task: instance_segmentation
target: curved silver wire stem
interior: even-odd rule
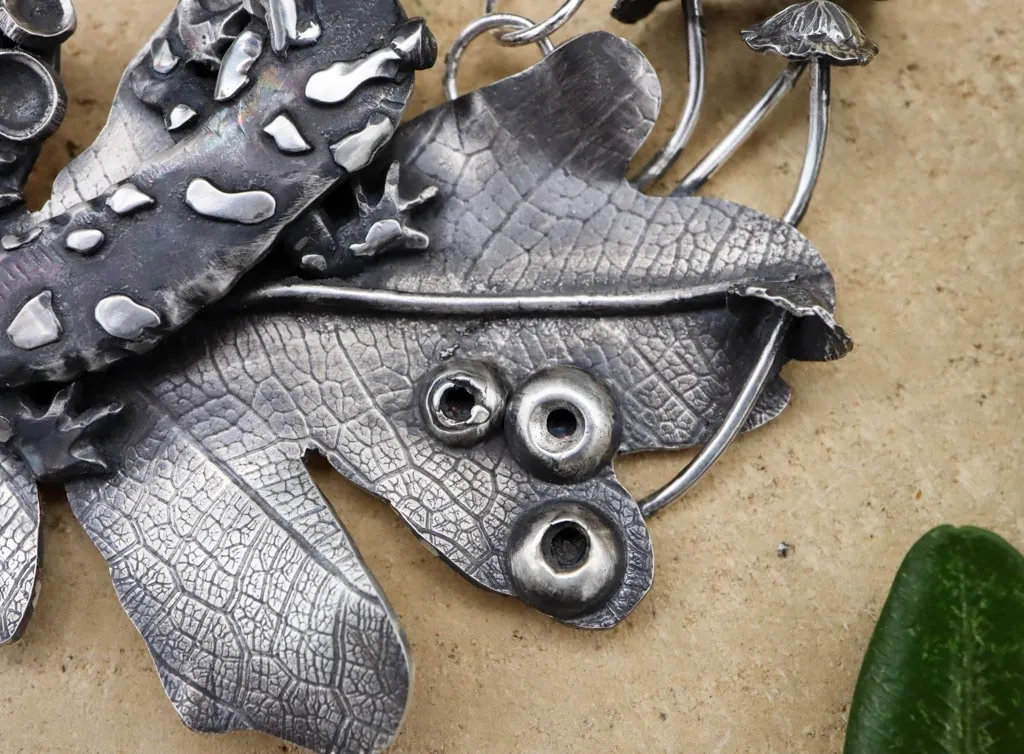
[[[649,517],[681,498],[708,472],[742,431],[772,377],[776,374],[781,362],[785,343],[793,315],[780,310],[775,314],[770,334],[759,358],[736,400],[731,407],[722,424],[711,439],[675,479],[639,503],[643,516]]]
[[[679,475],[661,489],[639,502],[644,517],[651,516],[684,496],[711,468],[742,431],[772,377],[780,367],[786,338],[793,320],[792,314],[780,311],[775,314],[770,335],[755,366],[722,424],[711,439]],[[806,214],[821,170],[829,124],[830,67],[828,62],[815,59],[812,70],[810,126],[806,156],[796,193],[783,219],[795,227],[802,221]]]
[[[459,98],[457,80],[458,72],[463,57],[470,44],[487,31],[511,28],[526,29],[533,28],[534,24],[531,20],[514,14],[502,13],[492,13],[478,18],[466,26],[452,44],[446,58],[443,76],[443,85],[446,96],[451,102]],[[546,37],[542,37],[536,42],[545,57],[554,51],[554,44]]]
[[[643,191],[647,190],[669,170],[679,157],[689,142],[697,125],[703,105],[706,85],[706,61],[704,23],[702,7],[702,0],[681,0],[687,28],[688,70],[689,85],[686,105],[676,129],[669,141],[641,170],[635,180],[637,187]]]
[[[818,181],[823,160],[829,127],[830,89],[831,68],[829,62],[823,59],[816,59],[813,64],[812,72],[809,134],[806,154],[797,189],[790,205],[783,218],[788,223],[795,226],[799,224],[805,216]]]
[[[756,129],[792,90],[809,64],[805,61],[790,62],[780,73],[766,92],[726,136],[705,155],[698,163],[681,181],[674,193],[675,195],[692,196],[730,159],[749,138]]]
[[[504,317],[550,316],[555,315],[575,316],[660,314],[725,306],[729,292],[735,283],[723,283],[677,289],[620,294],[518,295],[459,295],[420,293],[307,283],[273,284],[252,290],[224,303],[230,309],[276,309],[293,310],[297,305],[346,310],[365,314],[381,313],[426,316]]]

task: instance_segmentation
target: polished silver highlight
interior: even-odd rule
[[[366,126],[360,131],[345,137],[331,147],[333,158],[337,165],[351,174],[360,171],[369,165],[380,151],[391,139],[394,133],[394,124],[386,115],[373,115]]]
[[[185,202],[198,214],[214,219],[250,225],[260,224],[272,218],[276,211],[276,201],[270,193],[258,190],[235,192],[222,191],[205,179],[196,179],[190,183],[186,193]]]
[[[430,238],[426,233],[412,226],[412,216],[420,209],[438,198],[439,192],[436,186],[427,186],[411,198],[403,197],[400,185],[400,162],[394,160],[389,168],[380,200],[375,203],[370,201],[361,181],[356,182],[354,188],[358,211],[365,233],[355,242],[349,244],[349,249],[355,257],[376,258],[395,251],[422,251],[430,248]],[[360,223],[352,223],[353,233],[360,227]]]
[[[564,26],[577,12],[583,6],[584,0],[566,0],[553,14],[543,21],[520,30],[496,34],[501,43],[510,46],[522,46],[537,43],[548,38]],[[485,13],[494,15],[497,4],[497,0],[485,0]]]
[[[198,117],[198,113],[194,109],[187,105],[183,104],[178,104],[171,109],[167,116],[166,123],[167,130],[173,132],[181,129],[195,121]]]
[[[264,132],[273,139],[278,149],[287,154],[299,154],[311,151],[313,147],[305,139],[292,119],[286,114],[282,113],[277,116],[264,128]]]
[[[680,499],[702,479],[748,424],[751,415],[781,364],[787,335],[792,321],[792,315],[783,311],[776,314],[770,333],[759,358],[725,418],[714,435],[701,450],[674,479],[639,503],[644,516],[649,517]]]
[[[328,267],[328,262],[324,256],[317,254],[309,254],[302,257],[300,265],[301,269],[307,272],[314,273],[323,273],[327,271]]]
[[[741,119],[734,128],[701,159],[680,182],[674,193],[679,195],[689,196],[697,193],[704,185],[739,149],[749,138],[760,124],[772,113],[777,106],[792,90],[808,65],[805,61],[789,63],[780,73],[765,93]]]
[[[110,335],[125,340],[134,341],[143,337],[147,330],[160,326],[161,318],[155,311],[137,303],[126,295],[114,295],[102,299],[97,305],[94,313],[97,323]]]
[[[377,50],[358,60],[338,62],[310,76],[305,89],[306,96],[310,101],[322,104],[338,104],[348,99],[358,88],[373,80],[394,78],[403,67],[418,67],[424,55],[424,48],[434,44],[422,22],[413,21],[398,31],[388,46]]]
[[[492,365],[480,361],[459,359],[447,362],[427,378],[421,392],[420,411],[428,431],[441,442],[453,447],[470,447],[483,441],[501,427],[508,387]]]
[[[6,252],[12,252],[22,248],[32,243],[40,237],[42,233],[42,229],[37,226],[21,234],[10,234],[0,237],[0,248]]]
[[[525,17],[508,13],[494,13],[477,18],[463,29],[453,43],[446,57],[443,85],[446,96],[451,102],[459,97],[457,78],[462,59],[472,42],[489,31],[507,29],[529,30],[534,28],[534,23]],[[549,38],[543,37],[536,42],[543,55],[548,57],[554,50],[554,45]]]
[[[821,60],[816,60],[813,65],[811,75],[811,101],[807,149],[796,190],[789,206],[783,216],[785,221],[795,226],[802,222],[809,208],[814,189],[817,185],[824,158],[829,126],[830,100],[830,69],[828,64]]]
[[[293,306],[329,307],[339,312],[366,312],[443,317],[508,317],[652,315],[699,311],[704,308],[725,306],[733,283],[713,284],[638,293],[580,294],[538,294],[524,293],[512,295],[488,294],[438,294],[307,283],[283,283],[261,286],[245,293],[227,305],[241,309],[256,308],[281,309]]]
[[[405,227],[399,220],[389,218],[373,224],[368,231],[363,242],[350,245],[350,249],[356,257],[377,257],[385,250],[397,248],[408,250],[423,250],[428,248],[430,244],[429,236],[420,231]]]
[[[158,39],[153,43],[152,52],[152,67],[155,72],[162,75],[168,75],[177,67],[180,62],[180,58],[174,54],[167,39]]]
[[[129,182],[118,187],[106,201],[106,205],[116,214],[124,216],[131,215],[139,210],[155,204],[155,199],[142,191]]]
[[[609,462],[618,449],[622,433],[620,411],[608,388],[585,371],[571,367],[557,367],[535,375],[515,392],[509,402],[506,421],[506,434],[510,449],[518,462],[537,477],[553,483],[581,482],[591,478]]]
[[[247,30],[238,36],[226,53],[221,64],[215,89],[214,100],[221,102],[227,101],[233,98],[246,86],[250,83],[249,73],[253,66],[263,53],[263,39],[261,35],[251,30]]]
[[[305,47],[313,45],[319,40],[322,33],[322,27],[317,21],[311,21],[304,29],[300,31],[297,37],[293,42],[293,46],[300,47]]]
[[[700,119],[706,90],[706,56],[704,22],[702,0],[683,0],[683,11],[686,23],[688,62],[688,92],[685,106],[678,124],[669,141],[641,170],[635,181],[640,190],[647,190],[670,170],[688,145]]]
[[[66,247],[70,250],[85,255],[93,254],[103,243],[105,239],[105,234],[101,231],[97,229],[80,229],[71,232],[67,235],[65,242]]]
[[[282,54],[299,38],[298,26],[299,16],[295,0],[248,0],[253,2],[257,2],[264,8],[264,17],[270,30],[272,47],[275,53]]]
[[[520,520],[511,537],[509,561],[509,569],[518,597],[542,612],[564,619],[585,614],[599,606],[619,587],[626,568],[624,545],[616,528],[599,509],[569,499],[542,506]]]
[[[53,295],[51,291],[44,291],[24,304],[6,330],[7,336],[16,347],[23,350],[34,350],[56,342],[61,338],[62,326],[53,309]]]

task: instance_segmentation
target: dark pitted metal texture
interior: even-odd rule
[[[217,72],[221,55],[234,67],[233,36],[243,31],[260,40],[273,35],[266,22],[241,10],[240,2],[183,0],[177,11],[127,72],[113,116],[99,142],[67,168],[48,209],[35,218],[17,214],[0,227],[5,251],[0,255],[0,385],[8,387],[30,382],[67,380],[147,350],[233,288],[240,276],[264,258],[282,230],[330,188],[364,166],[397,125],[412,85],[411,70],[431,63],[428,44],[413,50],[402,12],[394,0],[305,0],[301,21],[317,33],[297,36],[284,51],[273,52],[269,42],[259,57],[230,72],[230,97],[222,97]],[[306,83],[339,60],[358,60],[383,48],[392,65],[356,71],[344,98],[327,107],[309,100]],[[301,153],[285,148],[266,129],[284,115],[314,148]],[[149,202],[119,211],[119,192],[140,192]],[[337,145],[345,144],[352,156],[339,160]]]

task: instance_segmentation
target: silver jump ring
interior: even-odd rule
[[[495,35],[504,46],[522,46],[539,42],[555,33],[573,17],[583,4],[584,0],[566,0],[563,5],[544,21],[519,30]],[[485,0],[485,12],[492,15],[497,4],[497,0]]]
[[[444,89],[448,100],[454,100],[458,98],[457,74],[462,58],[470,44],[481,35],[491,30],[511,28],[525,30],[534,28],[534,22],[522,16],[504,13],[494,13],[477,19],[465,27],[453,44],[446,58],[444,77]],[[542,37],[535,41],[545,57],[554,51],[554,44],[546,37]]]

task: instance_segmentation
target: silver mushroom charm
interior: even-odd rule
[[[831,66],[864,66],[874,58],[879,49],[855,19],[838,5],[828,0],[808,0],[803,3],[789,7],[768,19],[743,31],[742,38],[756,52],[775,52],[792,61],[810,61],[812,66],[810,128],[806,158],[796,193],[784,217],[790,224],[798,224],[806,213],[823,158],[829,123]]]
[[[774,52],[790,60],[764,94],[739,121],[733,129],[700,160],[681,181],[675,193],[682,195],[694,195],[746,141],[755,130],[792,90],[808,66],[813,63],[812,100],[812,130],[808,154],[808,170],[821,160],[816,150],[824,149],[825,131],[817,132],[814,127],[827,129],[831,65],[867,65],[878,52],[878,47],[866,34],[857,21],[838,5],[827,0],[811,0],[788,8],[765,21],[749,28],[742,33],[743,38],[752,49],[759,52]],[[807,174],[801,182],[804,193],[813,186],[815,177]],[[800,210],[799,220],[806,209],[807,195],[802,208],[792,205],[791,210]]]

